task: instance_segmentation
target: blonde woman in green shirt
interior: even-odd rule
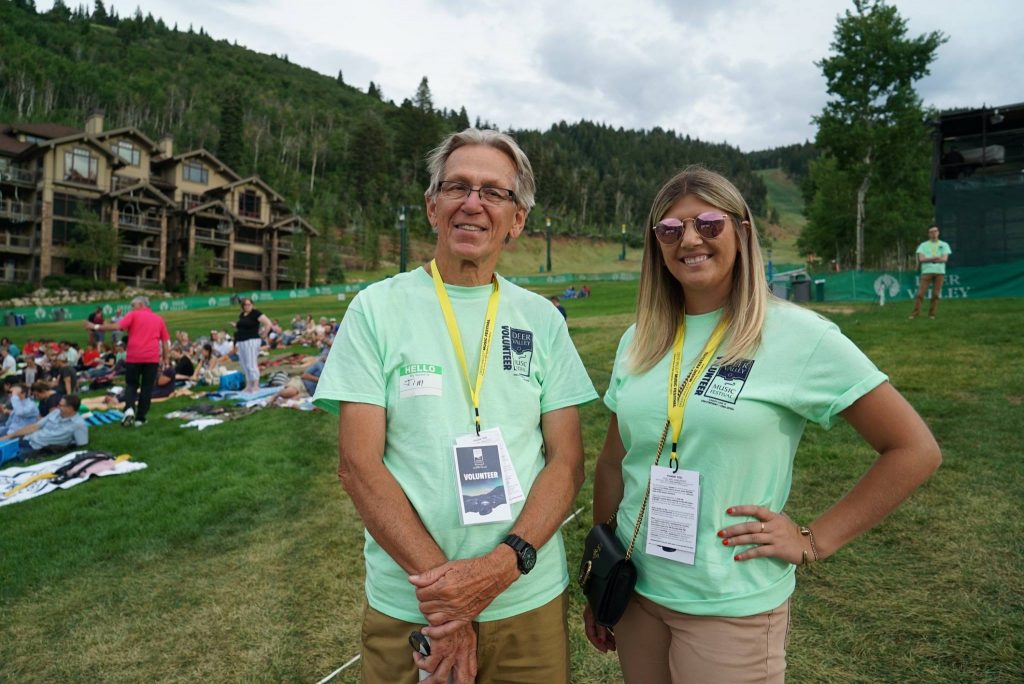
[[[747,203],[728,179],[700,167],[690,167],[666,182],[653,202],[645,244],[635,324],[622,336],[605,402],[613,413],[596,469],[593,507],[595,523],[613,518],[619,538],[627,547],[635,537],[633,558],[640,574],[633,599],[613,631],[596,624],[588,606],[584,616],[586,635],[599,651],[617,650],[626,682],[782,682],[785,674],[785,644],[796,565],[822,560],[882,520],[939,466],[941,452],[925,423],[880,372],[833,324],[809,311],[769,296],[756,231]],[[880,455],[859,483],[815,520],[802,526],[782,513],[790,492],[794,456],[808,419],[830,427],[838,416],[847,420]]]

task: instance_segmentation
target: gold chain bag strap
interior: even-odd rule
[[[637,579],[637,570],[631,558],[647,506],[650,492],[650,484],[648,484],[628,549],[624,549],[612,526],[616,513],[612,514],[608,521],[594,526],[587,535],[577,580],[585,595],[594,615],[596,624],[610,628],[618,622],[624,612],[633,593]],[[657,466],[667,438],[670,422],[666,421],[654,461]]]

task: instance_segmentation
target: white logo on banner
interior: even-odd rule
[[[216,306],[217,301],[215,297],[211,297],[208,301],[208,306],[212,307]]]
[[[46,311],[43,307],[39,307],[34,311],[35,318],[40,319],[44,319],[46,316]]]
[[[893,297],[899,294],[900,288],[900,283],[895,277],[889,274],[883,274],[874,281],[874,290],[877,295],[882,296],[884,290],[889,297]]]
[[[169,304],[165,301],[160,303],[159,309],[164,312],[168,310],[169,306]]]

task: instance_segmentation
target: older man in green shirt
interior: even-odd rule
[[[945,277],[946,263],[952,252],[949,244],[939,239],[939,228],[933,224],[928,231],[929,239],[918,246],[916,252],[921,269],[918,291],[910,319],[914,319],[919,315],[921,306],[930,286],[932,293],[929,314],[930,320],[935,318],[942,287]]]

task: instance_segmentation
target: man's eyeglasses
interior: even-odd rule
[[[472,192],[477,192],[481,202],[491,205],[500,205],[515,198],[514,192],[509,189],[487,186],[482,186],[475,188],[466,183],[458,181],[442,181],[439,185],[439,195],[448,200],[466,200]]]
[[[674,218],[665,218],[652,228],[658,240],[664,244],[670,245],[678,243],[684,234],[687,220],[692,222],[694,228],[702,239],[712,240],[717,238],[725,228],[727,215],[717,212],[703,212],[696,217],[681,220]]]

